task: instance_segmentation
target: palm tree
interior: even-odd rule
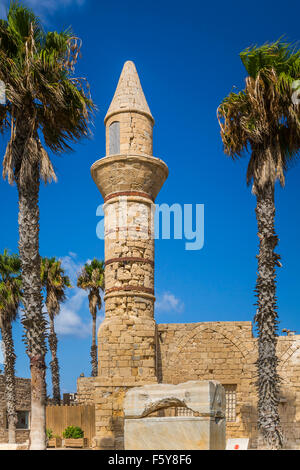
[[[92,371],[92,377],[96,377],[98,373],[97,348],[96,341],[96,329],[97,309],[100,310],[102,305],[100,292],[104,290],[104,262],[96,259],[95,259],[85,264],[80,275],[79,276],[77,282],[78,287],[88,291],[89,307],[93,320],[92,335],[91,357]]]
[[[55,258],[45,258],[47,257],[41,259],[41,277],[42,285],[45,289],[46,293],[46,305],[50,323],[50,332],[48,336],[48,340],[52,358],[50,365],[51,367],[53,394],[53,398],[54,404],[59,405],[61,400],[60,385],[59,367],[57,355],[57,338],[54,325],[54,318],[60,313],[60,303],[66,300],[65,290],[72,287],[69,279],[65,274],[60,261]]]
[[[292,102],[293,84],[300,77],[300,53],[288,44],[279,40],[273,43],[248,48],[239,55],[247,71],[246,85],[244,90],[230,93],[222,102],[218,110],[221,133],[225,153],[234,159],[248,152],[250,156],[247,173],[247,184],[252,183],[252,190],[257,200],[256,214],[258,226],[259,248],[257,281],[256,285],[257,309],[255,320],[258,330],[257,388],[258,392],[258,426],[265,443],[271,448],[282,448],[283,438],[278,410],[280,385],[280,378],[277,372],[278,360],[276,353],[277,337],[276,266],[281,266],[279,255],[273,252],[279,241],[274,228],[275,209],[274,194],[277,179],[284,187],[285,173],[290,163],[298,153],[300,148],[300,136],[299,105]]]
[[[94,105],[90,97],[83,79],[78,79],[73,76],[74,68],[82,44],[69,30],[59,33],[55,31],[45,33],[38,19],[31,10],[23,6],[17,1],[13,1],[10,5],[6,20],[0,20],[0,80],[6,84],[6,105],[0,105],[0,131],[10,128],[10,133],[3,164],[3,175],[12,184],[16,182],[19,199],[19,250],[22,268],[23,300],[25,311],[23,321],[27,351],[30,361],[32,394],[30,445],[30,449],[46,449],[46,430],[45,411],[46,389],[45,385],[46,321],[42,313],[42,304],[39,245],[39,208],[38,204],[40,180],[47,182],[57,179],[46,148],[56,154],[71,149],[71,144],[89,134],[88,125]]]
[[[21,283],[20,270],[21,264],[18,255],[9,255],[6,249],[0,256],[0,327],[4,346],[5,362],[5,391],[7,412],[8,424],[8,443],[16,443],[16,422],[17,422],[16,407],[15,365],[16,357],[14,350],[14,346],[12,332],[12,322],[17,318],[17,313],[21,298]]]

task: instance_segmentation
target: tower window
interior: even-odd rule
[[[115,155],[120,153],[120,122],[116,121],[109,126],[109,154],[111,155]]]

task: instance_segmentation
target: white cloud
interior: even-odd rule
[[[157,301],[155,305],[157,311],[165,312],[169,312],[171,311],[175,312],[180,313],[184,310],[184,303],[173,294],[169,292],[165,292],[163,295],[159,296]]]
[[[61,310],[59,314],[55,320],[55,328],[57,333],[63,335],[73,335],[82,337],[86,337],[90,333],[88,324],[84,322],[80,314],[80,312],[85,302],[87,295],[83,290],[76,288],[76,292],[64,303],[61,306]]]
[[[77,285],[77,277],[85,263],[79,260],[76,253],[70,251],[68,255],[60,258],[62,266],[69,277],[73,288],[69,290],[67,300],[62,304],[60,313],[55,320],[55,324],[56,332],[61,335],[69,335],[84,338],[91,336],[92,332],[92,319],[90,315],[88,301],[88,292],[78,288]],[[104,318],[102,309],[97,318],[97,329]],[[104,306],[103,297],[103,293],[102,296],[102,303]]]
[[[65,303],[61,305],[61,309],[60,313],[55,320],[55,328],[57,333],[61,335],[67,335],[86,338],[92,335],[92,319],[89,313],[88,300],[88,293],[76,287],[73,294]],[[97,323],[97,328],[103,320],[103,314],[98,314]]]
[[[68,252],[70,253],[66,256],[60,258],[60,259],[62,266],[66,273],[69,277],[73,286],[75,287],[77,283],[77,277],[84,265],[84,263],[79,261],[77,258],[77,254],[72,252]]]
[[[60,258],[61,264],[71,281],[73,288],[69,290],[67,299],[61,306],[60,313],[55,320],[55,327],[57,334],[64,335],[76,336],[82,338],[86,338],[92,335],[92,319],[89,312],[88,293],[82,289],[77,288],[77,277],[85,263],[79,260],[76,253],[70,251],[68,255]],[[97,318],[97,329],[104,318],[102,310]],[[102,296],[102,303],[104,306],[103,298]]]

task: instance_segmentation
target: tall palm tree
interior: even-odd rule
[[[60,261],[55,258],[45,258],[47,257],[41,259],[41,277],[42,285],[46,292],[46,305],[50,323],[50,332],[48,336],[48,340],[52,358],[50,365],[52,377],[53,399],[55,405],[60,405],[61,399],[60,386],[59,365],[57,355],[57,338],[54,325],[54,319],[60,312],[60,305],[66,298],[65,292],[66,288],[70,288],[72,287],[68,276],[66,276]]]
[[[9,255],[6,249],[0,256],[0,327],[4,346],[5,364],[5,391],[7,412],[8,424],[8,443],[16,443],[16,424],[17,420],[16,409],[16,395],[15,372],[15,364],[16,358],[12,333],[12,322],[16,320],[18,308],[21,300],[21,283],[20,270],[21,264],[18,255]]]
[[[276,266],[281,266],[279,255],[274,252],[279,240],[274,229],[275,207],[274,199],[275,183],[278,179],[283,187],[285,180],[285,173],[290,163],[299,152],[300,146],[300,107],[292,102],[293,84],[300,76],[300,52],[286,43],[280,40],[270,44],[248,48],[239,55],[247,71],[246,86],[242,91],[230,93],[222,102],[218,110],[221,133],[225,153],[234,159],[248,152],[250,156],[247,173],[247,184],[252,183],[252,190],[257,200],[256,214],[258,226],[259,248],[257,285],[256,283],[257,309],[255,320],[258,330],[257,388],[258,392],[258,426],[265,443],[271,448],[282,448],[283,438],[278,410],[280,385],[280,378],[277,371],[278,361],[276,353],[277,337]]]
[[[97,310],[100,310],[102,305],[101,297],[101,293],[104,289],[104,262],[96,259],[95,259],[90,262],[86,263],[83,268],[81,273],[78,278],[77,283],[78,287],[88,291],[89,305],[90,312],[93,320],[92,335],[91,357],[92,371],[92,377],[96,377],[98,374],[97,347],[96,340],[96,328]]]
[[[88,124],[94,107],[84,80],[74,77],[74,68],[82,43],[68,30],[60,33],[53,31],[45,33],[38,19],[31,10],[23,6],[17,1],[13,1],[10,5],[6,20],[0,20],[0,80],[6,84],[6,105],[0,105],[0,131],[10,128],[10,133],[3,164],[3,175],[12,184],[16,182],[19,199],[19,250],[22,267],[22,279],[24,295],[23,301],[25,310],[23,321],[27,351],[30,360],[32,393],[30,449],[46,449],[46,437],[45,402],[46,398],[45,375],[45,362],[46,344],[45,337],[46,321],[42,313],[42,304],[39,245],[39,207],[38,203],[40,179],[46,182],[57,179],[46,148],[56,154],[71,149],[71,144],[88,135]]]

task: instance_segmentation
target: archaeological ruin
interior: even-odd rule
[[[153,156],[152,133],[154,121],[142,89],[135,65],[130,61],[125,63],[115,94],[105,119],[106,133],[106,156],[95,162],[91,170],[93,178],[104,200],[105,226],[105,318],[98,331],[98,377],[79,377],[77,381],[77,404],[95,405],[95,435],[92,441],[93,449],[115,450],[138,445],[157,445],[157,435],[163,440],[177,417],[177,440],[173,439],[174,448],[180,448],[180,442],[186,438],[185,446],[197,447],[198,443],[195,439],[202,419],[198,402],[189,399],[193,387],[213,387],[215,382],[223,385],[224,395],[220,403],[209,397],[211,408],[207,412],[205,425],[209,426],[212,416],[211,411],[216,411],[214,425],[224,426],[223,411],[226,417],[226,438],[250,438],[250,448],[257,448],[257,409],[256,374],[257,342],[251,322],[242,321],[157,324],[155,320],[155,291],[153,219],[155,199],[168,178],[168,167],[162,160]],[[278,337],[277,352],[279,360],[279,374],[281,378],[280,413],[287,448],[300,449],[300,336],[288,331]],[[30,379],[17,379],[18,442],[25,442],[29,436],[30,396]],[[7,430],[4,379],[0,374],[0,442],[7,442]],[[204,443],[207,449],[225,445],[207,431],[206,436],[213,441]],[[149,408],[147,400],[151,402],[154,393],[156,397],[153,408]],[[157,434],[157,423],[163,432]],[[139,434],[143,438],[137,443]],[[155,431],[149,436],[149,429]],[[140,394],[135,391],[140,387]]]
[[[16,378],[16,410],[17,414],[16,437],[17,443],[23,443],[29,439],[29,428],[31,400],[30,398],[31,388],[30,379]],[[5,379],[4,375],[0,375],[0,444],[8,442],[8,430],[6,410],[5,385]]]
[[[124,449],[124,400],[127,392],[134,387],[161,384],[179,384],[190,381],[216,381],[222,384],[225,390],[226,410],[226,437],[249,437],[251,448],[257,447],[256,402],[256,371],[257,343],[251,322],[215,322],[184,324],[156,324],[155,319],[153,212],[155,199],[168,176],[168,169],[165,163],[152,155],[152,132],[154,121],[144,95],[134,63],[127,61],[124,66],[114,97],[105,119],[106,131],[106,156],[94,163],[91,170],[93,178],[104,200],[105,224],[105,318],[98,331],[98,351],[99,369],[97,378],[78,378],[78,403],[94,403],[96,411],[96,434],[92,444],[96,449]],[[287,447],[300,447],[300,335],[287,334],[278,338],[279,373],[282,377],[280,411]],[[155,416],[194,416],[194,411],[183,406],[171,406],[155,412]]]

